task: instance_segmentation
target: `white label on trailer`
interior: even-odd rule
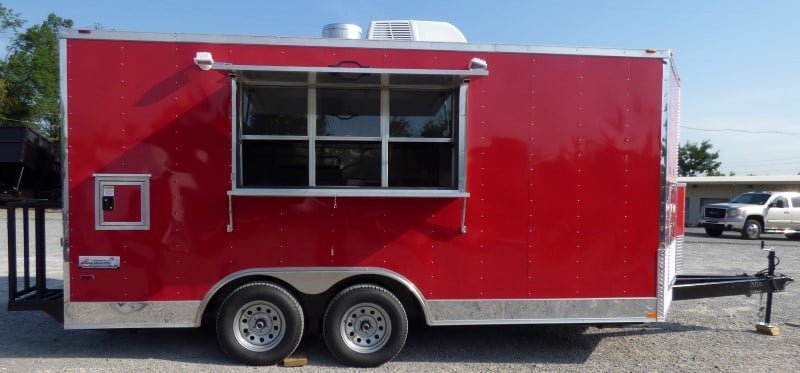
[[[114,186],[112,185],[107,185],[103,186],[103,196],[106,197],[114,197],[115,191]]]
[[[79,256],[79,268],[90,269],[120,269],[120,256]]]

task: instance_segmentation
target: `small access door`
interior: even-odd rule
[[[150,230],[150,221],[149,174],[95,174],[95,230]]]

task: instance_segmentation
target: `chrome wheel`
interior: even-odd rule
[[[742,237],[746,239],[756,239],[760,236],[762,229],[760,222],[754,219],[747,219],[744,225],[742,232]]]
[[[380,350],[386,343],[391,335],[391,322],[385,310],[376,304],[370,303],[362,303],[354,306],[348,309],[341,321],[340,330],[342,340],[354,351],[362,353],[371,353]]]
[[[385,288],[369,284],[360,284],[344,289],[329,302],[323,321],[323,337],[328,348],[337,360],[350,365],[360,367],[374,367],[390,361],[399,354],[405,343],[408,332],[408,320],[402,302]]]
[[[275,364],[286,358],[297,348],[303,335],[304,323],[304,313],[298,301],[287,291],[279,286],[266,282],[253,282],[241,286],[230,293],[220,306],[217,315],[216,327],[217,337],[221,348],[229,356],[238,361],[253,365],[270,365]]]
[[[253,301],[242,306],[236,314],[233,327],[236,340],[245,348],[251,351],[258,352],[266,351],[271,349],[281,341],[286,327],[286,321],[284,316],[281,311],[270,302],[262,301]]]

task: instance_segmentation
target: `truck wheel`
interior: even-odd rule
[[[336,359],[346,364],[359,367],[376,367],[391,360],[398,355],[405,343],[408,332],[408,320],[404,309],[400,301],[386,289],[370,285],[356,285],[343,290],[329,303],[323,320],[323,335],[327,346]]]
[[[217,315],[216,330],[218,341],[223,351],[234,360],[253,365],[273,365],[288,357],[298,346],[303,333],[304,319],[302,308],[294,297],[281,287],[265,282],[244,284],[232,292],[222,304]]]
[[[762,231],[762,227],[760,222],[755,219],[747,219],[745,222],[741,232],[742,238],[747,239],[753,240],[757,239],[760,235]]]
[[[705,227],[705,231],[708,236],[714,237],[718,237],[722,236],[724,230],[723,228],[713,227]]]

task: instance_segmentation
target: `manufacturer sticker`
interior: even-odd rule
[[[115,189],[113,185],[104,185],[103,188],[103,197],[114,197],[115,193]]]
[[[79,268],[86,269],[120,269],[120,256],[79,256]]]

